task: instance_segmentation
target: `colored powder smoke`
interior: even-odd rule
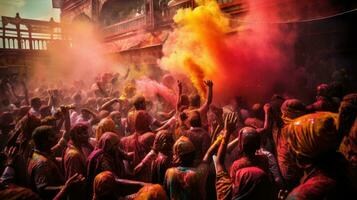
[[[214,81],[214,85],[215,94],[221,94],[215,97],[216,102],[226,102],[231,98],[237,95],[244,96],[251,100],[260,100],[270,94],[273,88],[277,84],[282,84],[285,79],[284,74],[286,67],[290,65],[292,52],[291,48],[294,41],[294,32],[290,30],[282,30],[278,25],[270,23],[248,23],[256,21],[279,20],[278,14],[280,10],[270,5],[269,9],[256,7],[249,11],[249,7],[254,7],[256,2],[263,2],[261,1],[249,1],[247,12],[246,14],[236,20],[239,25],[236,30],[231,30],[229,17],[221,11],[216,1],[210,0],[204,1],[197,1],[198,6],[193,9],[183,9],[178,11],[174,18],[177,27],[170,36],[163,48],[164,55],[159,64],[165,69],[169,70],[174,73],[188,74],[195,87],[202,96],[204,95],[203,80],[210,79]],[[265,4],[270,1],[264,1]]]

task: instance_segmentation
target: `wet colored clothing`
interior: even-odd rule
[[[233,163],[230,169],[230,176],[233,177],[234,177],[237,171],[243,168],[248,167],[257,167],[261,169],[268,174],[270,173],[269,168],[269,163],[268,158],[264,155],[257,155],[255,156],[250,158],[246,157],[243,157],[233,162]]]
[[[65,176],[66,181],[67,180],[72,176],[77,173],[82,174],[84,177],[86,174],[86,168],[87,156],[83,152],[73,145],[69,144],[64,154],[63,159],[63,164]]]
[[[231,176],[225,171],[221,171],[217,173],[216,178],[216,182],[217,200],[229,200],[233,199],[238,200],[252,199],[257,200],[270,200],[274,199],[274,191],[272,185],[266,173],[262,169],[255,167],[244,167],[239,169]]]
[[[305,176],[301,184],[297,187],[288,195],[287,200],[324,200],[351,199],[355,199],[355,194],[351,194],[351,192],[348,188],[350,187],[344,187],[338,184],[346,184],[344,183],[338,183],[337,181],[320,171],[316,170]]]
[[[130,167],[129,168],[133,170],[135,166],[139,164],[146,155],[148,153],[149,153],[154,142],[155,138],[155,134],[151,132],[148,132],[140,135],[138,133],[134,133],[134,134],[129,136],[121,138],[121,145],[123,150],[127,152],[134,152],[134,156],[132,161],[129,163]],[[146,182],[150,182],[151,177],[150,172],[150,166],[146,166],[134,177],[137,181],[138,180]]]
[[[168,195],[170,200],[188,200],[192,199],[196,200],[201,199],[206,199],[205,195],[206,193],[205,189],[205,185],[207,178],[209,165],[205,163],[201,163],[198,167],[194,168],[188,167],[181,167],[169,168],[166,172],[164,184],[165,189]]]
[[[289,133],[287,125],[285,127],[279,130],[279,132],[277,140],[277,158],[280,170],[285,182],[286,183],[288,188],[291,189],[297,185],[298,185],[299,181],[303,174],[302,170],[297,166],[295,157],[294,156],[290,150],[289,144],[288,141]]]
[[[29,181],[30,187],[36,192],[44,199],[52,199],[56,194],[52,192],[45,191],[45,188],[49,186],[60,186],[64,184],[64,178],[61,173],[60,168],[57,164],[54,158],[50,156],[35,150],[29,162],[28,169]]]
[[[195,162],[196,164],[200,163],[206,152],[210,146],[211,142],[211,137],[210,139],[209,133],[202,128],[196,127],[195,128],[191,127],[189,130],[184,133],[184,136],[188,137],[193,144],[195,148],[196,154]]]
[[[166,170],[172,166],[172,156],[167,156],[161,153],[159,153],[158,157],[152,162],[151,169],[151,173],[152,177],[151,178],[151,182],[154,183],[163,184],[165,177]]]

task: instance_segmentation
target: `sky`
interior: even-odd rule
[[[60,20],[60,9],[56,9],[52,8],[52,0],[0,0],[0,16],[15,16],[18,11],[19,13],[22,18],[26,18],[44,20],[49,20],[52,16],[56,22]]]

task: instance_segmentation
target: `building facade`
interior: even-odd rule
[[[128,63],[139,64],[156,65],[157,59],[162,57],[162,46],[173,26],[173,17],[178,9],[185,8],[195,7],[196,5],[194,0],[98,0],[64,0],[58,1],[56,5],[61,9],[61,22],[67,24],[75,23],[78,20],[84,20],[89,21],[99,28],[102,38],[104,49],[110,54],[119,56],[123,59],[128,61]],[[244,12],[243,4],[241,0],[217,0],[223,11],[228,13],[233,17],[238,16]]]

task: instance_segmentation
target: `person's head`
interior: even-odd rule
[[[116,152],[117,152],[119,143],[120,143],[120,139],[118,135],[116,133],[112,132],[105,132],[100,138],[97,145],[98,148],[103,150],[104,152],[112,154]]]
[[[264,114],[263,107],[261,104],[257,103],[255,103],[251,108],[251,112],[252,116],[257,118],[262,119],[264,118]]]
[[[115,123],[116,124],[121,124],[121,113],[118,111],[114,111],[110,113],[110,117]]]
[[[261,141],[259,133],[256,130],[256,129],[249,127],[243,127],[239,132],[239,146],[241,153],[243,153],[245,155],[250,156],[254,155],[256,151],[260,148],[260,141]]]
[[[70,133],[70,139],[71,139],[73,143],[78,144],[76,145],[87,144],[88,142],[89,136],[88,129],[88,125],[85,123],[77,123],[71,128]]]
[[[344,97],[340,105],[339,110],[339,118],[338,116],[339,125],[338,129],[339,131],[339,135],[342,140],[342,137],[348,135],[357,115],[357,93],[352,93],[354,94],[349,94]]]
[[[93,196],[93,200],[114,200],[118,199],[118,197],[116,193],[116,185],[117,185],[115,176],[112,172],[108,171],[106,171],[99,173],[95,178],[93,184],[93,192],[94,192]]]
[[[135,99],[133,104],[136,110],[146,110],[146,102],[145,97],[141,96],[140,96]]]
[[[50,152],[52,146],[53,147],[56,143],[56,138],[55,131],[52,126],[39,126],[34,130],[32,134],[32,138],[34,142],[35,146],[35,148],[39,150],[39,151]]]
[[[151,116],[145,111],[141,110],[135,113],[135,117],[134,122],[135,132],[139,133],[139,134],[147,132],[151,130],[150,128],[151,122],[152,124],[152,120]]]
[[[172,147],[174,143],[174,141],[171,132],[170,132],[166,130],[160,130],[156,135],[153,147],[155,150],[161,152],[165,154],[165,153],[170,152],[172,151]]]
[[[173,150],[173,160],[174,164],[179,165],[177,166],[191,167],[193,164],[195,157],[195,148],[193,144],[190,140],[190,139],[184,136],[182,136],[174,143]]]
[[[190,106],[194,108],[196,108],[200,107],[201,103],[201,99],[200,95],[196,94],[192,95],[190,97]]]
[[[188,121],[189,121],[190,126],[193,127],[201,127],[201,120],[200,113],[197,111],[194,111],[190,112]]]
[[[99,122],[99,123],[97,127],[96,134],[96,138],[98,142],[99,140],[104,133],[107,132],[115,132],[115,125],[114,121],[110,118],[105,118],[103,119]]]
[[[305,105],[299,100],[297,99],[287,99],[289,100],[285,100],[281,107],[282,119],[285,124],[287,124],[291,122],[294,119],[304,115],[307,113]]]
[[[30,102],[31,107],[35,109],[35,110],[39,110],[41,106],[41,99],[37,97],[33,98],[32,98]]]
[[[297,159],[297,163],[301,168],[306,168],[312,165],[321,165],[321,161],[329,157],[333,157],[334,153],[337,149],[340,143],[337,130],[337,114],[326,112],[319,112],[317,113],[309,114],[299,118],[292,123],[287,126],[287,131],[289,131],[289,136],[288,141],[291,151]]]
[[[180,124],[183,125],[185,124],[186,125],[185,123],[188,118],[188,116],[186,112],[180,112],[179,117]]]

